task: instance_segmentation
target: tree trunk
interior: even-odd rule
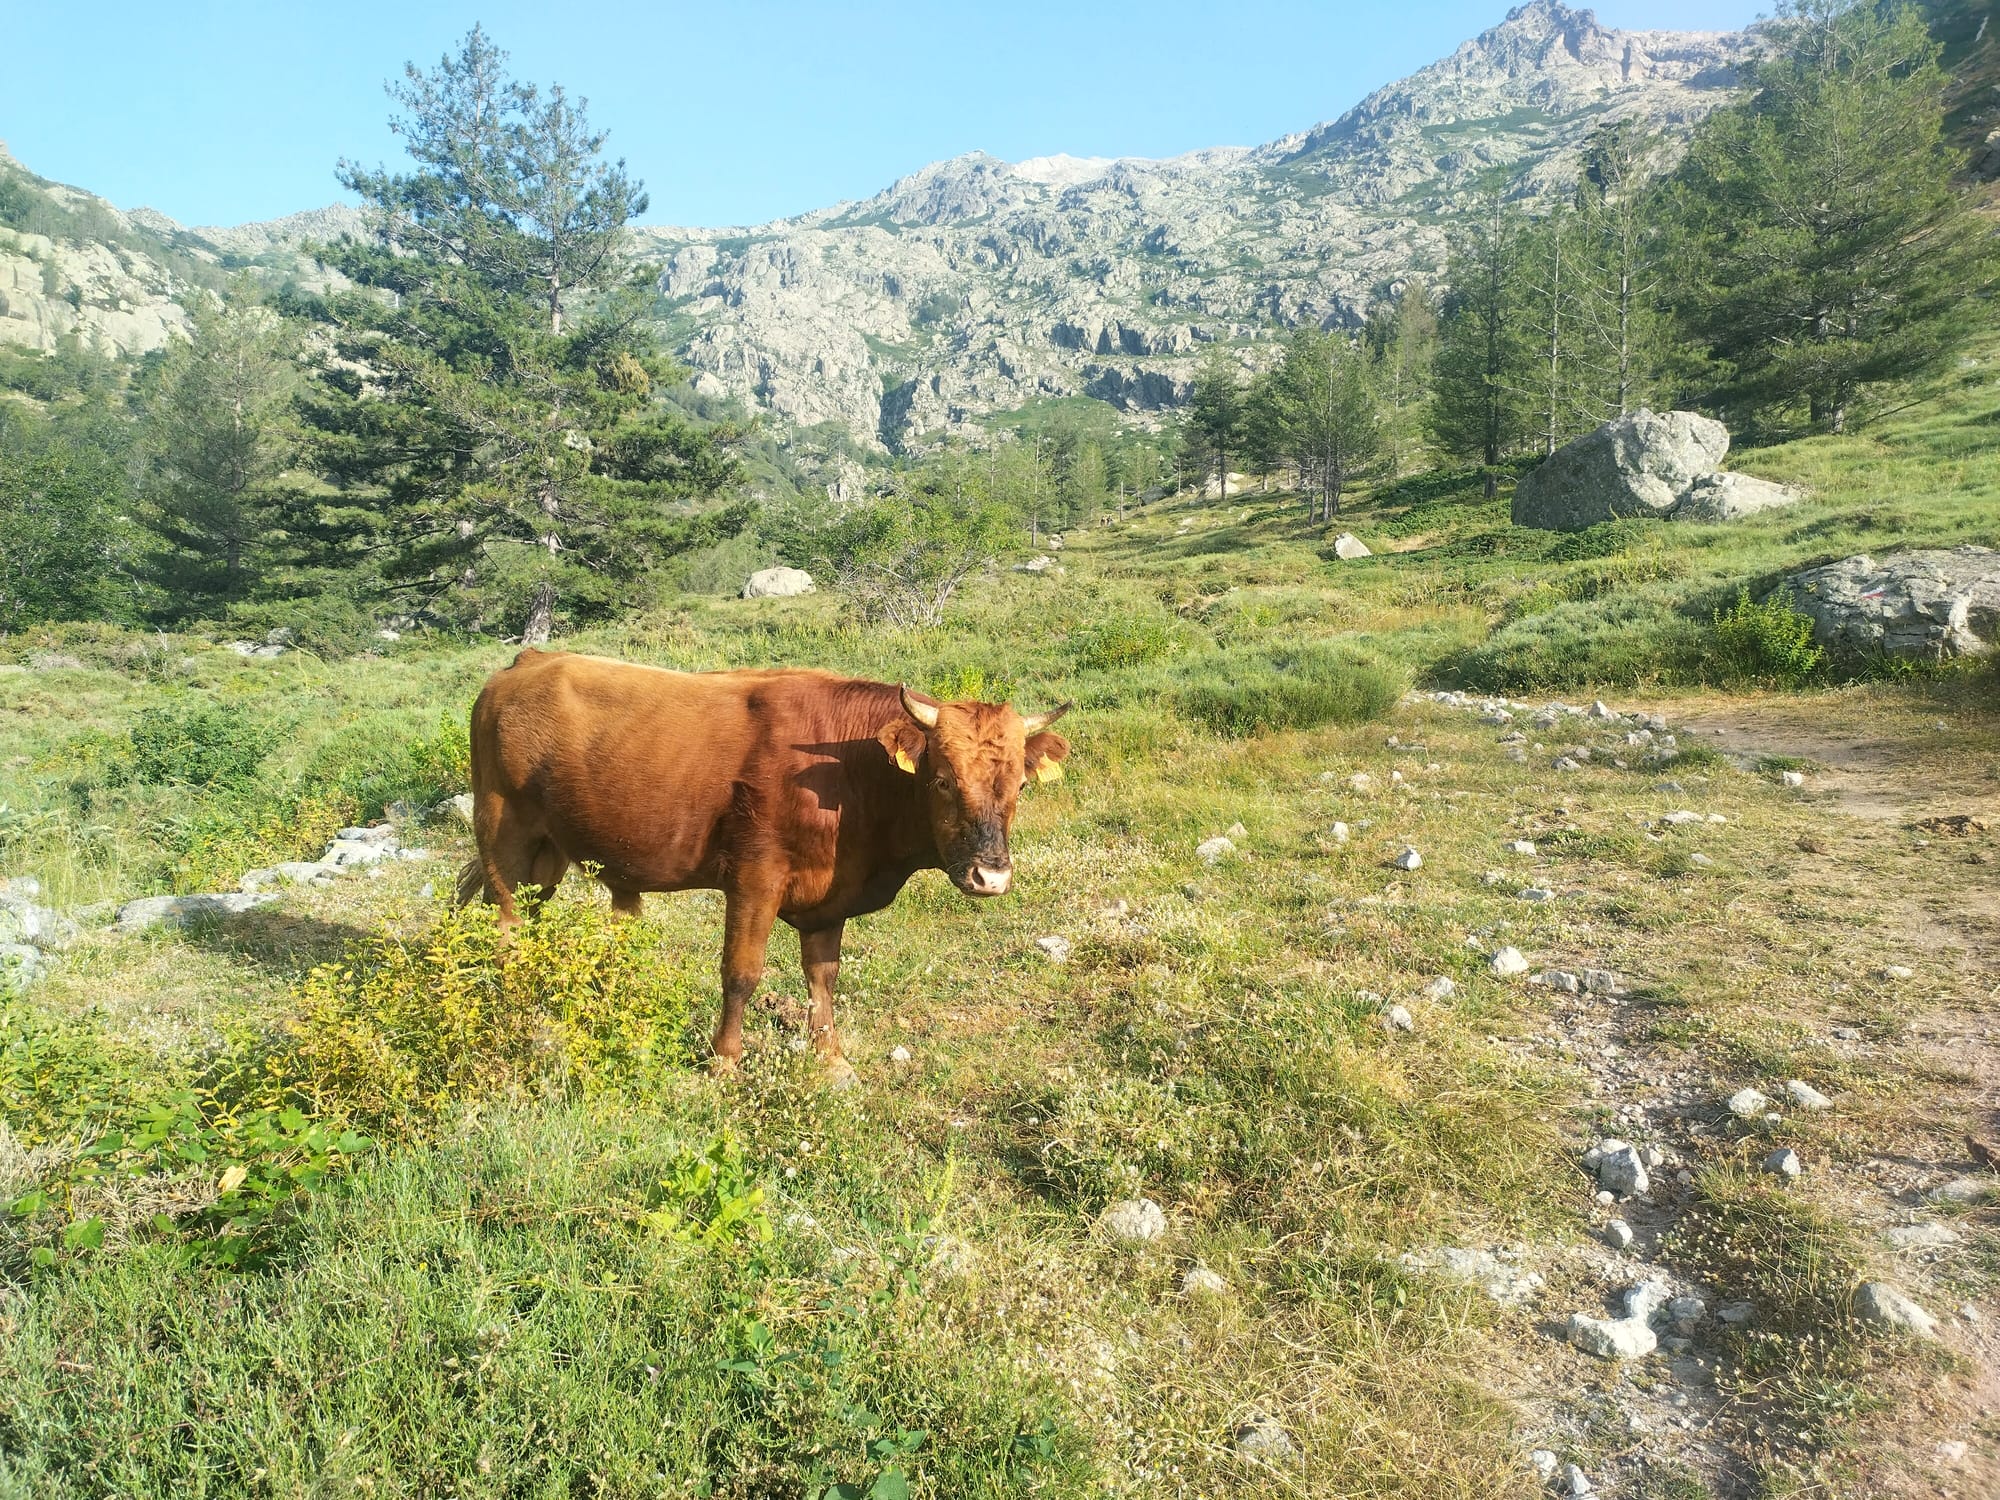
[[[1484,497],[1486,501],[1491,502],[1497,498],[1498,482],[1497,473],[1489,467],[1484,474]]]
[[[522,645],[528,647],[545,646],[551,638],[556,590],[552,582],[545,580],[537,584],[531,596],[529,612],[522,633]]]

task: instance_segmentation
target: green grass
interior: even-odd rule
[[[1605,962],[1643,981],[1627,1040],[1720,1084],[1810,1075],[1844,1097],[1803,1183],[1781,1195],[1718,1157],[1681,1267],[1766,1307],[1776,1327],[1824,1315],[1864,1263],[1822,1160],[1852,1161],[1915,1131],[1916,1064],[1830,1060],[1814,1039],[1837,1016],[1893,1034],[1902,1012],[1854,980],[1908,948],[1879,892],[1943,882],[1954,850],[1856,836],[1833,883],[1795,850],[1828,816],[1694,741],[1673,773],[1728,823],[1649,840],[1658,776],[1608,740],[1584,772],[1506,760],[1473,716],[1398,701],[1412,680],[1573,694],[1724,681],[1713,621],[1743,586],[1857,547],[1995,537],[1990,387],[1967,382],[1872,432],[1740,455],[1745,468],[1816,486],[1804,508],[1732,529],[1621,525],[1565,538],[1513,530],[1464,474],[1380,486],[1341,517],[1378,555],[1339,563],[1292,495],[1151,508],[1071,535],[1061,576],[998,573],[971,584],[944,628],[899,634],[856,625],[836,596],[754,602],[693,594],[567,644],[680,669],[803,663],[1037,706],[1073,699],[1067,776],[1023,798],[1015,896],[975,907],[929,875],[850,931],[838,1016],[861,1086],[828,1092],[805,1055],[795,954],[781,932],[739,1083],[713,1085],[695,1062],[713,1011],[721,903],[709,893],[652,899],[636,946],[646,977],[603,965],[601,898],[576,889],[507,976],[480,934],[438,914],[465,836],[442,818],[412,836],[439,853],[211,927],[124,940],[93,929],[0,1027],[0,1188],[56,1194],[10,1225],[0,1261],[0,1495],[1030,1495],[1526,1496],[1533,1487],[1505,1396],[1526,1364],[1559,1360],[1536,1387],[1588,1382],[1525,1316],[1401,1268],[1405,1249],[1519,1241],[1552,1266],[1589,1226],[1574,1149],[1601,1118],[1572,1061],[1545,1048],[1551,997],[1492,978],[1468,933],[1565,965]],[[249,865],[315,855],[331,827],[403,799],[425,807],[463,785],[463,711],[510,647],[403,641],[379,656],[245,660],[204,641],[77,628],[9,642],[0,691],[0,873],[35,874],[63,906],[232,879]],[[181,1090],[233,1152],[237,1117],[276,1098],[375,1143],[274,1200],[254,1270],[204,1255],[194,1228],[230,1210],[219,1158],[94,1177],[81,1150]],[[1845,1453],[1908,1366],[1849,1331],[1830,1349],[1746,1342],[1731,1366],[1800,1445]],[[1991,721],[1962,683],[1921,678],[1842,687],[1821,673],[1786,704],[1921,740],[1942,767],[1990,757]],[[1122,1250],[1091,1228],[1106,1202],[1138,1192],[1167,1208],[1166,1240]],[[1513,836],[1538,840],[1534,876],[1566,894],[1534,906],[1483,880]],[[1278,1416],[1302,1455],[1289,1470],[1238,1459],[1230,1435],[1254,1411]],[[1700,1495],[1704,1476],[1662,1466],[1637,1493]],[[1181,1297],[1192,1264],[1225,1276],[1228,1298]],[[1238,823],[1237,854],[1206,866],[1194,846]],[[1415,1035],[1385,1031],[1373,995],[1411,1007]],[[1060,967],[1033,946],[1047,932],[1076,944]],[[279,1143],[248,1160],[295,1167],[303,1149]],[[1424,852],[1418,872],[1388,867],[1405,842]]]

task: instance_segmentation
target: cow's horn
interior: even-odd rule
[[[936,729],[939,718],[939,710],[937,705],[923,702],[913,696],[905,684],[899,688],[902,706],[911,719],[927,729]]]
[[[1031,736],[1045,730],[1063,717],[1073,705],[1067,702],[1052,710],[1042,713],[1023,716],[1024,733]]]

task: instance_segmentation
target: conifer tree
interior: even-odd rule
[[[186,618],[220,614],[255,592],[267,571],[289,551],[287,528],[298,501],[298,485],[286,476],[298,457],[301,437],[293,403],[301,382],[297,332],[267,308],[200,297],[190,303],[191,336],[170,346],[146,396],[140,439],[140,518],[157,542],[143,563],[147,580],[161,591],[170,613]]]
[[[1212,461],[1217,478],[1219,498],[1226,498],[1230,455],[1240,451],[1244,413],[1242,371],[1228,350],[1217,342],[1209,346],[1196,376],[1186,418],[1186,433],[1190,454],[1199,469]]]
[[[1847,0],[1796,0],[1770,25],[1774,53],[1756,65],[1753,96],[1703,122],[1679,171],[1677,203],[1686,232],[1679,310],[1722,362],[1717,402],[1754,418],[1801,412],[1817,430],[1843,431],[1858,402],[1880,387],[1938,371],[1958,352],[1979,320],[1965,316],[1966,299],[1986,293],[1993,280],[1992,235],[1970,212],[1951,181],[1958,158],[1941,131],[1946,77],[1923,17],[1914,7]]]
[[[1411,278],[1391,300],[1372,307],[1364,334],[1378,366],[1378,388],[1383,407],[1384,458],[1391,474],[1399,474],[1414,461],[1422,445],[1439,334],[1438,312],[1429,285],[1423,278]]]
[[[1381,406],[1367,352],[1346,339],[1308,328],[1293,334],[1275,381],[1285,444],[1309,486],[1308,519],[1323,523],[1338,514],[1347,484],[1370,468],[1381,452],[1383,435]]]
[[[1497,494],[1499,466],[1529,435],[1533,410],[1526,396],[1535,377],[1535,352],[1526,332],[1525,229],[1521,213],[1493,195],[1453,232],[1447,276],[1449,285],[1435,364],[1431,424],[1432,437],[1445,452],[1473,459],[1484,467],[1487,498]]]
[[[510,81],[502,54],[477,27],[454,55],[390,91],[406,112],[394,123],[412,158],[407,173],[342,166],[342,181],[366,201],[372,238],[331,247],[325,257],[362,288],[324,303],[337,349],[325,372],[326,396],[309,404],[323,466],[342,483],[379,494],[384,577],[399,595],[482,628],[517,619],[524,643],[548,640],[560,599],[578,616],[628,603],[646,575],[669,557],[742,528],[748,508],[694,509],[735,479],[727,429],[701,428],[658,402],[656,392],[673,373],[644,323],[645,292],[629,280],[621,255],[626,222],[648,205],[640,184],[600,157],[604,136],[588,127],[586,103]]]

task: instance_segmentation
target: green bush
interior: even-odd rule
[[[1162,617],[1124,614],[1073,629],[1064,643],[1067,653],[1079,669],[1104,671],[1142,665],[1171,655],[1176,645],[1170,624]]]
[[[1747,588],[1740,588],[1735,604],[1727,611],[1717,610],[1713,617],[1713,656],[1719,672],[1723,677],[1797,687],[1812,677],[1823,663],[1825,653],[1813,641],[1814,621],[1794,607],[1788,591],[1779,590],[1761,603],[1752,600]]]
[[[130,728],[133,773],[138,780],[152,784],[230,785],[250,781],[278,741],[275,727],[240,710],[232,710],[194,697],[139,710]]]
[[[1354,724],[1382,717],[1400,701],[1406,685],[1399,675],[1380,664],[1358,660],[1330,646],[1308,646],[1290,654],[1227,659],[1187,681],[1173,695],[1179,711],[1219,735],[1233,738],[1277,730],[1311,728],[1330,723]]]

